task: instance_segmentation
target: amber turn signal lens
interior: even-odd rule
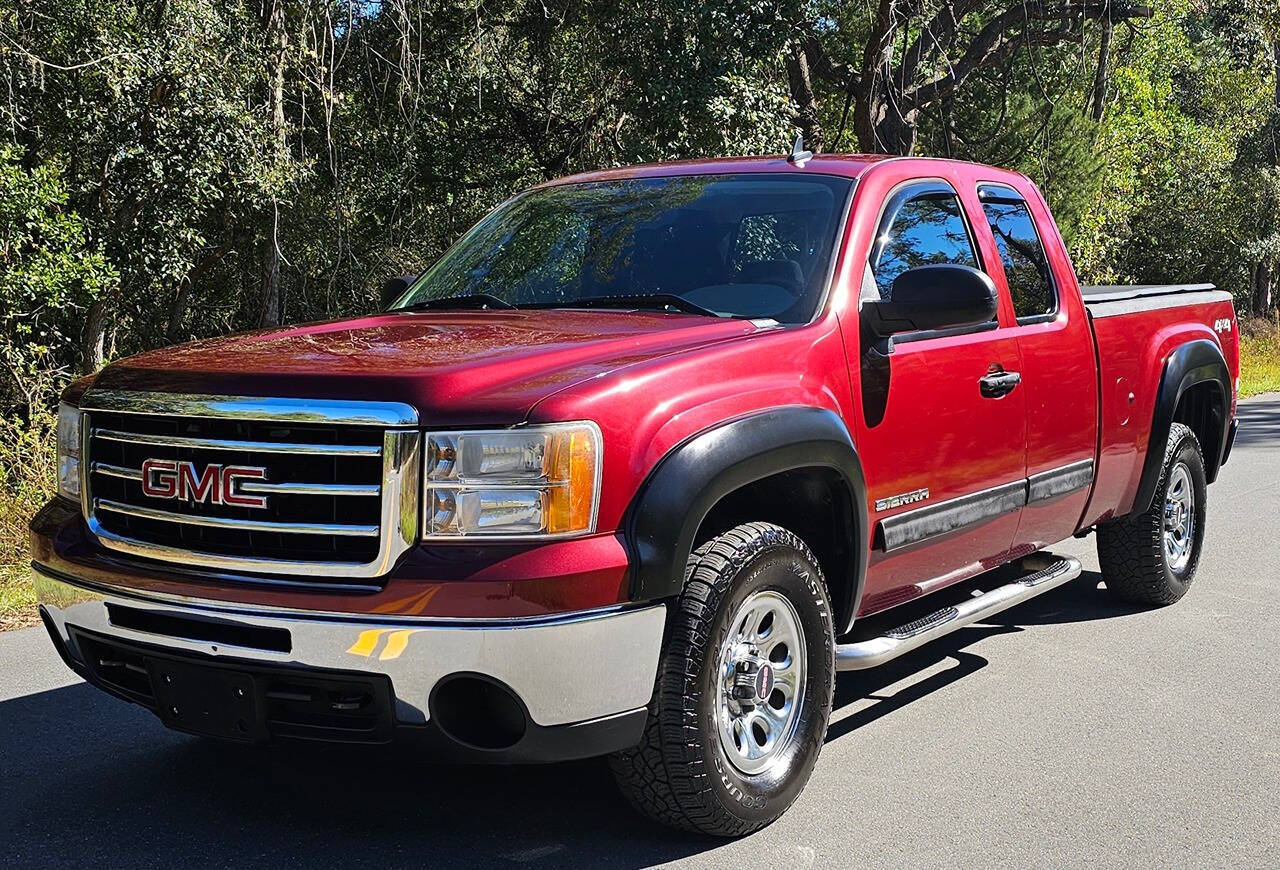
[[[547,530],[550,535],[586,531],[592,527],[598,462],[596,435],[591,430],[584,428],[559,431],[552,438],[549,478],[555,484],[548,489]]]

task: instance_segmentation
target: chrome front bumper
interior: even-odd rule
[[[430,718],[429,699],[436,684],[454,674],[482,675],[505,685],[520,698],[536,726],[556,726],[584,722],[646,707],[653,690],[665,618],[664,605],[585,611],[555,616],[503,621],[401,619],[255,608],[189,599],[162,600],[55,577],[33,565],[33,582],[51,628],[72,657],[80,656],[68,627],[174,653],[193,653],[230,663],[246,662],[381,674],[390,678],[395,697],[395,719],[402,725],[422,725]],[[288,632],[287,652],[125,628],[114,623],[108,606],[170,619],[150,620],[161,625],[181,625],[183,619],[227,626]]]

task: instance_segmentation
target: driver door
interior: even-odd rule
[[[861,611],[868,614],[902,603],[1003,562],[1011,546],[1025,500],[1026,414],[1023,389],[992,397],[981,382],[993,373],[1020,370],[1019,347],[1000,322],[1008,317],[1006,294],[1001,290],[999,319],[978,326],[897,334],[890,344],[861,330],[855,376],[861,383],[862,416],[858,423],[858,446],[865,469],[873,545]],[[956,263],[983,269],[983,257],[956,186],[944,179],[907,181],[888,192],[865,267],[861,299],[891,298],[893,279],[908,269],[927,264]]]

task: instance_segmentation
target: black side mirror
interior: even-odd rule
[[[997,308],[997,295],[995,287],[989,276],[974,267],[956,264],[939,264],[916,267],[903,272],[893,281],[891,300],[866,300],[860,307],[860,318],[875,335],[886,338],[901,332],[955,328],[982,324],[995,319]]]
[[[420,276],[409,274],[392,277],[383,283],[381,290],[380,301],[380,310],[386,311],[399,297],[403,295]]]

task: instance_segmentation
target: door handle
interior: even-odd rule
[[[1021,381],[1021,373],[1015,372],[998,371],[990,373],[979,379],[980,391],[982,396],[986,398],[1000,398],[1010,393]]]

